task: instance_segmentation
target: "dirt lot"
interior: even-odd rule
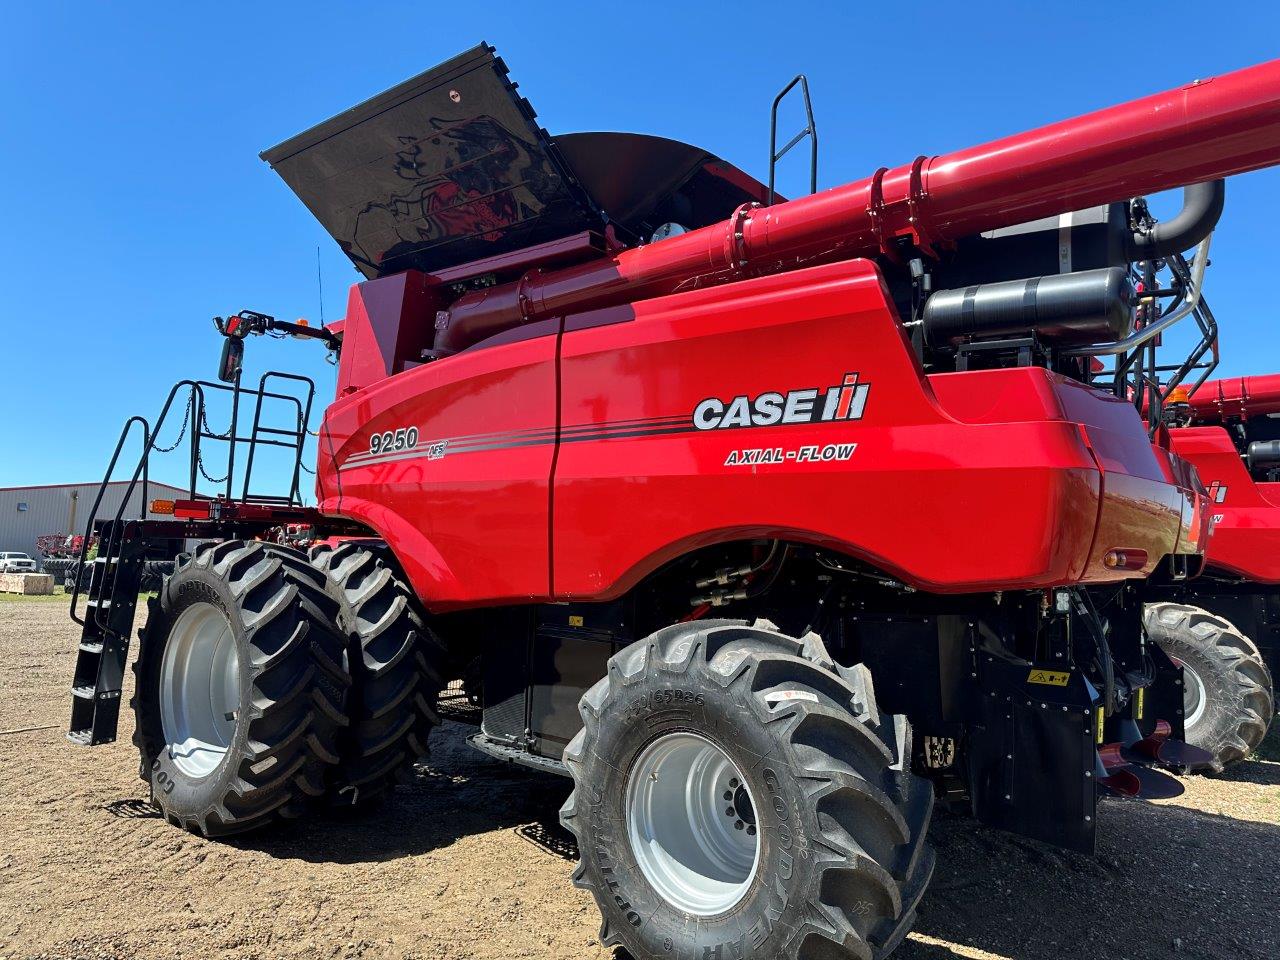
[[[231,842],[211,842],[176,830],[150,815],[129,737],[130,716],[123,717],[120,743],[93,750],[72,747],[62,738],[76,635],[61,601],[0,600],[0,957],[67,958],[505,958],[525,957],[603,960],[593,903],[568,883],[572,863],[554,851],[565,841],[555,817],[568,789],[564,781],[520,772],[474,754],[461,740],[467,728],[447,724],[422,775],[375,818],[325,820]],[[939,815],[933,833],[940,864],[914,933],[894,959],[1001,958],[1035,960],[1066,958],[1272,960],[1280,955],[1280,762],[1253,761],[1221,779],[1188,779],[1186,795],[1159,805],[1109,800],[1102,810],[1099,854],[1091,859],[983,829],[956,817]],[[1267,756],[1280,760],[1274,736]]]

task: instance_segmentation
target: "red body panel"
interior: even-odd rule
[[[382,380],[328,407],[321,430],[317,485],[320,510],[364,522],[391,544],[416,589],[436,607],[482,602],[501,603],[549,597],[548,523],[556,412],[555,336],[465,354],[444,362],[422,365]],[[496,449],[473,437],[497,432],[544,437],[551,442],[515,444]],[[384,430],[392,431],[391,451],[370,462],[370,437]],[[418,428],[418,444],[411,450],[395,450],[394,429]],[[447,438],[450,442],[431,457],[431,445]]]
[[[1219,426],[1181,428],[1170,431],[1175,451],[1194,465],[1212,494],[1213,534],[1208,544],[1207,561],[1211,568],[1257,582],[1280,583],[1280,484],[1256,483],[1246,469],[1227,431]]]
[[[1143,576],[1167,553],[1197,551],[1193,502],[1148,442],[1138,414],[1126,403],[1035,367],[924,377],[905,338],[873,263],[850,261],[636,303],[629,307],[567,318],[557,333],[467,352],[404,372],[336,403],[325,416],[319,483],[323,510],[363,521],[391,542],[419,593],[435,609],[554,597],[604,599],[619,595],[662,563],[697,546],[746,537],[779,536],[828,546],[858,556],[918,587],[944,593],[1026,588]],[[415,448],[370,454],[370,435],[412,426],[419,432]],[[1100,558],[1114,548],[1146,551],[1149,562],[1137,571],[1107,570]],[[559,352],[559,430],[557,443],[557,340]]]

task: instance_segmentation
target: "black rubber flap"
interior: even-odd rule
[[[506,66],[486,43],[462,54],[264,152],[263,156],[368,278],[380,277],[410,269],[428,272],[602,227],[602,217],[577,183],[547,134],[537,126],[533,109],[508,80]]]

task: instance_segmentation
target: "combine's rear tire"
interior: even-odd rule
[[[297,552],[253,542],[231,541],[199,548],[193,556],[184,558],[151,607],[135,669],[135,745],[140,749],[142,778],[150,784],[152,799],[173,824],[211,836],[233,834],[303,813],[311,799],[323,795],[328,771],[337,763],[338,733],[346,721],[344,711],[349,684],[344,643],[334,624],[338,606],[326,595],[322,576]]]
[[[419,615],[416,599],[391,563],[385,548],[348,542],[335,547],[319,545],[311,549],[311,562],[325,575],[326,589],[339,606],[338,623],[347,638],[354,686],[348,709],[351,722],[342,744],[341,757],[330,794],[334,803],[344,806],[364,805],[384,795],[395,783],[410,778],[414,762],[427,753],[430,730],[440,722],[436,704],[443,682],[444,648]]]
[[[1145,624],[1148,637],[1184,668],[1184,717],[1187,742],[1213,754],[1212,762],[1192,769],[1196,772],[1220,773],[1227,765],[1247,758],[1264,739],[1274,712],[1274,695],[1271,675],[1255,644],[1226,620],[1200,608],[1176,603],[1155,603],[1145,607]]]
[[[716,621],[675,625],[624,649],[609,661],[608,675],[583,696],[580,708],[584,726],[564,754],[576,788],[561,812],[562,823],[577,836],[581,857],[573,882],[592,893],[603,915],[602,943],[623,946],[638,958],[728,957],[877,960],[891,952],[908,930],[933,867],[933,854],[924,841],[933,801],[932,785],[910,773],[910,731],[900,718],[880,717],[866,669],[836,669],[815,634],[798,641],[780,634],[770,624]]]

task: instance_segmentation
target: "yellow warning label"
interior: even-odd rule
[[[1104,707],[1098,707],[1096,710],[1096,742],[1100,747],[1104,742],[1106,716]]]
[[[580,627],[584,626],[584,616],[572,615],[568,619],[569,625],[573,627]]]
[[[1056,686],[1062,687],[1068,684],[1070,676],[1070,672],[1065,672],[1037,669],[1032,669],[1027,682],[1033,684]]]
[[[1136,692],[1136,700],[1134,712],[1134,719],[1139,720],[1144,719],[1145,709],[1145,688],[1139,687]]]

